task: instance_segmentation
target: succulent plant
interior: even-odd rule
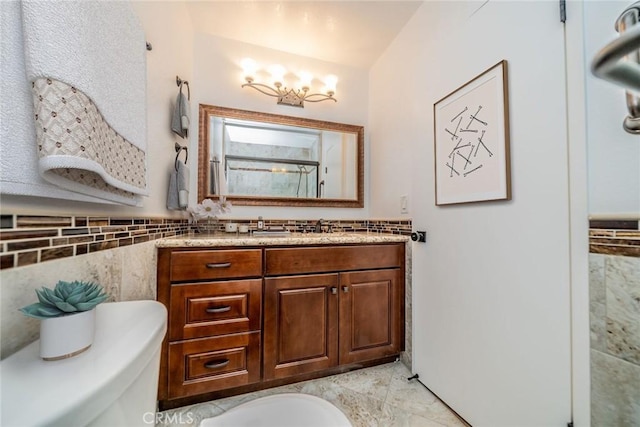
[[[36,289],[39,302],[24,307],[20,309],[25,315],[36,318],[43,319],[62,316],[79,312],[87,311],[92,309],[97,305],[107,299],[108,295],[103,292],[103,287],[95,283],[76,281],[71,282],[59,281],[53,290],[44,287],[40,290]]]

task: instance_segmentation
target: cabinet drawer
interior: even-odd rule
[[[198,394],[254,383],[260,381],[260,332],[254,332],[178,342],[169,344],[169,398],[181,397]]]
[[[404,260],[404,245],[359,245],[354,246],[310,247],[276,248],[265,248],[266,276],[308,273],[314,273],[369,269],[390,268],[400,267]]]
[[[262,279],[248,279],[242,280],[213,282],[192,284],[175,284],[171,286],[169,330],[169,340],[176,340],[243,332],[260,329],[261,321],[262,289]]]
[[[262,275],[262,249],[243,249],[241,250],[213,250],[191,251],[174,251],[171,256],[170,281],[182,281],[206,279],[215,279],[249,277],[258,277]]]

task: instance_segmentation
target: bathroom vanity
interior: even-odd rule
[[[294,234],[284,237],[240,237],[234,233],[229,238],[224,234],[207,237],[182,236],[158,241],[158,298],[169,310],[169,329],[162,351],[159,392],[160,408],[165,409],[205,400],[281,385],[393,360],[404,348],[405,236],[370,234]]]

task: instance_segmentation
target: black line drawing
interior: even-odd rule
[[[473,163],[466,157],[460,153],[460,151],[455,152],[466,161],[466,162],[463,169],[466,170],[467,166],[468,165]]]
[[[445,131],[451,135],[452,137],[451,139],[453,140],[457,138],[459,138],[456,134],[445,128]]]
[[[480,165],[473,169],[469,171],[464,173],[463,176],[466,177],[473,172],[481,168],[482,168],[483,165],[481,163]]]
[[[454,169],[452,165],[449,165],[448,161],[446,164],[446,166],[450,168],[451,172],[450,173],[450,177],[452,177],[454,173],[459,176],[461,175]]]
[[[493,153],[487,147],[482,139],[483,138],[485,134],[485,130],[483,130],[481,135],[478,139],[479,143],[476,149],[476,154],[475,152],[474,157],[476,157],[478,149],[479,149],[480,145],[482,145],[489,155],[489,157],[493,157]]]
[[[475,114],[470,115],[470,121],[466,128],[467,129],[469,129],[474,120],[486,126],[488,126],[488,123],[477,118],[477,117],[479,113],[482,108],[482,105],[479,105],[478,109]]]
[[[459,137],[457,134],[458,130],[462,120],[462,117],[460,117],[458,123],[454,132],[453,133],[447,129],[445,127],[445,131],[446,131],[453,136],[452,137],[451,140],[458,139]]]
[[[463,142],[461,138],[459,142],[455,147],[454,147],[448,156],[448,158],[451,158],[455,151],[460,149],[471,145],[471,143],[468,143],[464,145],[459,145]]]
[[[486,133],[486,129],[481,129],[481,134],[477,139],[479,144],[474,144],[469,141],[464,141],[461,135],[457,134],[464,132],[478,134],[480,131],[477,126],[490,127],[488,122],[483,120],[478,117],[483,108],[483,105],[478,105],[475,114],[469,114],[469,122],[466,127],[461,127],[461,123],[463,118],[463,114],[471,109],[468,104],[463,110],[451,118],[450,122],[454,122],[458,118],[457,126],[453,132],[447,128],[443,129],[451,136],[451,141],[455,141],[455,145],[451,150],[447,158],[451,160],[451,164],[445,163],[450,170],[449,177],[455,179],[454,175],[461,177],[467,177],[469,174],[478,170],[483,166],[487,158],[478,155],[480,146],[484,148],[489,157],[493,157],[493,154],[484,141],[484,137]],[[463,174],[461,175],[456,168],[455,162],[456,154],[464,160],[464,166],[462,166]],[[470,148],[468,154],[464,154],[460,151],[466,147]]]
[[[452,122],[461,115],[468,110],[468,107],[465,106],[464,110],[457,114],[455,117],[451,119],[451,123]]]

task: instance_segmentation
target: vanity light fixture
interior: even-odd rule
[[[310,88],[313,77],[311,73],[305,71],[298,73],[300,88],[288,88],[283,84],[286,69],[280,65],[272,65],[269,69],[273,83],[273,87],[266,84],[254,82],[257,69],[257,63],[249,58],[245,58],[242,62],[242,66],[246,83],[242,87],[251,87],[264,94],[270,96],[277,98],[277,104],[299,107],[304,109],[304,102],[318,102],[329,100],[338,101],[334,97],[338,78],[334,75],[327,75],[324,80],[326,93],[308,93]]]

